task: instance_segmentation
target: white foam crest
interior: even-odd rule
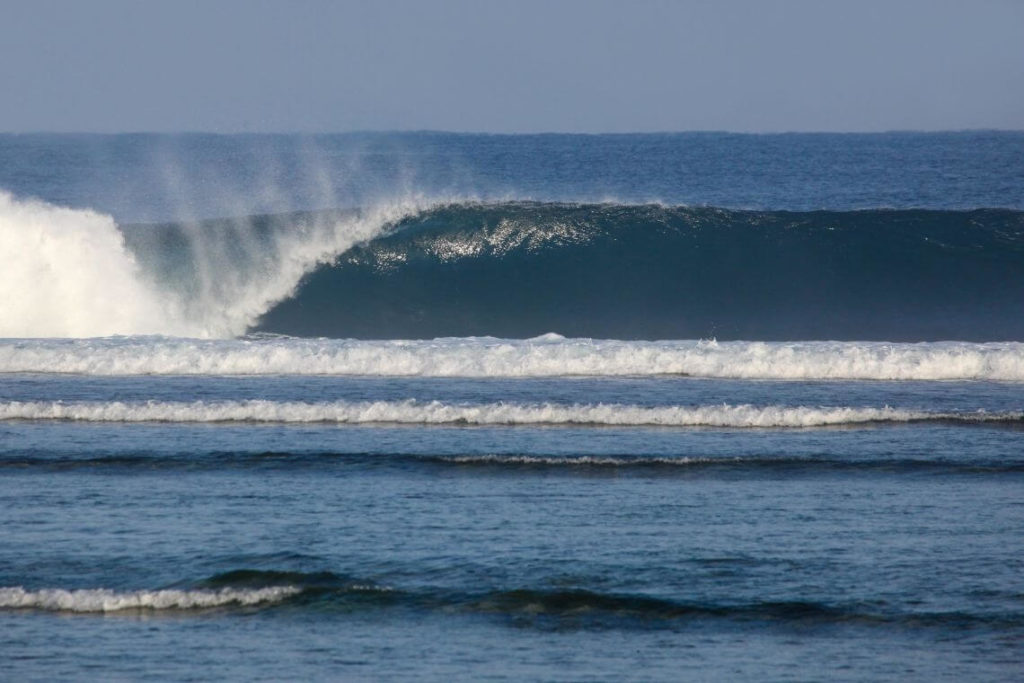
[[[209,340],[166,338],[126,338],[58,340],[0,340],[0,372],[71,373],[106,375],[163,374],[190,375],[256,375],[273,374],[453,377],[507,377],[687,375],[698,377],[755,379],[972,380],[1024,381],[1024,342],[983,343],[949,342],[906,344],[872,342],[739,342],[685,341],[637,342],[564,338],[548,335],[532,339],[456,338],[416,341],[376,341],[280,338]]]
[[[3,261],[0,271],[0,337],[71,337],[134,333],[194,334],[199,331],[182,320],[173,302],[159,295],[143,278],[139,267],[111,217],[93,211],[56,207],[37,200],[19,200],[0,190],[0,251]]]
[[[291,295],[303,275],[358,243],[376,236],[388,225],[433,203],[414,197],[308,223],[261,239],[246,221],[239,221],[232,229],[204,230],[200,224],[185,227],[195,274],[188,293],[155,281],[154,274],[145,272],[126,244],[112,217],[93,211],[59,207],[37,200],[22,200],[0,190],[0,251],[5,260],[0,269],[0,338],[59,337],[97,337],[113,335],[170,335],[182,337],[221,338],[241,335],[273,304]]]
[[[254,589],[186,590],[167,589],[120,592],[108,589],[82,589],[74,590],[56,589],[26,590],[22,587],[0,587],[0,609],[31,609],[68,612],[112,612],[130,610],[180,610],[208,608],[231,605],[246,606],[281,601],[302,591],[296,586],[277,586]]]
[[[937,413],[896,409],[889,407],[828,407],[731,405],[727,404],[696,406],[646,406],[614,404],[505,403],[465,404],[409,400],[400,401],[330,402],[317,403],[277,402],[264,400],[173,402],[6,402],[0,403],[0,420],[70,420],[100,422],[164,422],[187,423],[233,422],[282,423],[532,425],[578,425],[765,428],[772,427],[810,427],[877,422],[898,422],[929,419],[995,420],[1020,419],[1021,414],[961,413]]]

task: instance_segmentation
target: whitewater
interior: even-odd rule
[[[93,375],[289,375],[475,377],[639,376],[670,375],[719,378],[774,379],[955,380],[1024,381],[1024,342],[978,344],[961,342],[898,344],[870,342],[718,342],[713,340],[641,342],[563,338],[554,334],[523,340],[476,338],[383,341],[276,338],[205,340],[160,337],[123,337],[92,339],[0,340],[0,373],[67,373]]]
[[[188,590],[166,589],[121,592],[109,589],[78,589],[74,590],[56,589],[26,590],[20,587],[0,587],[0,609],[30,609],[50,611],[81,613],[102,613],[135,610],[187,610],[206,609],[231,605],[244,606],[279,601],[300,593],[301,588],[290,586],[271,587],[247,590],[225,588],[218,590]]]
[[[322,219],[297,222],[268,239],[258,240],[251,226],[244,221],[231,230],[205,231],[190,225],[185,257],[192,262],[195,276],[185,291],[155,277],[125,244],[125,236],[111,216],[92,210],[57,206],[41,200],[17,198],[0,187],[0,249],[10,256],[0,271],[0,337],[100,337],[114,335],[167,335],[180,337],[219,338],[241,335],[273,304],[289,296],[304,274],[359,242],[372,238],[397,219],[423,209],[422,199],[408,199]]]
[[[497,337],[523,340],[551,332],[578,339],[767,341],[1014,342],[1024,331],[1024,211],[867,210],[836,212],[749,211],[657,204],[439,200],[412,193],[350,209],[291,212],[172,223],[117,225],[111,216],[0,194],[0,246],[17,256],[0,276],[0,338],[144,336],[231,340],[252,333],[308,338],[413,339]]]
[[[371,286],[383,288],[394,268],[426,259],[450,269],[453,262],[470,261],[495,268],[511,257],[545,259],[552,248],[560,258],[606,236],[598,221],[683,216],[682,235],[704,214],[672,213],[666,207],[455,203],[408,199],[358,211],[326,212],[173,227],[169,234],[142,227],[119,228],[112,217],[94,211],[65,208],[0,192],[0,249],[19,256],[0,272],[0,373],[72,373],[98,375],[258,375],[265,374],[454,377],[632,376],[675,375],[711,378],[1024,381],[1024,344],[1016,341],[982,343],[945,341],[906,343],[847,341],[741,341],[691,340],[657,341],[567,338],[553,332],[528,339],[475,337],[399,340],[299,338],[273,334],[246,335],[280,302],[293,298],[302,307],[302,289],[314,290],[306,278],[362,263],[385,279]],[[463,221],[478,215],[484,227],[477,231],[434,234],[430,226],[439,219]],[[331,290],[342,303],[358,297],[338,284]],[[332,316],[333,309],[305,310],[305,320]],[[434,303],[430,315],[442,320],[454,313]],[[364,317],[375,316],[382,306],[363,302]],[[412,240],[395,253],[394,239]],[[168,272],[168,259],[186,274]],[[487,215],[499,212],[492,229]]]
[[[326,422],[344,424],[382,423],[403,424],[534,425],[574,425],[751,427],[805,427],[879,422],[940,421],[985,422],[1021,422],[1024,412],[993,414],[982,411],[959,413],[938,413],[890,408],[727,405],[707,406],[670,406],[652,407],[620,404],[562,405],[549,403],[536,405],[508,403],[464,405],[435,401],[423,402],[410,399],[403,401],[306,403],[257,400],[247,401],[174,403],[151,401],[143,403],[112,402],[99,404],[54,402],[0,402],[0,420],[69,420],[103,422],[271,422],[294,423]]]

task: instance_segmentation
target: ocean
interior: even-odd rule
[[[0,135],[0,604],[0,655],[7,680],[99,679],[364,680],[1019,680],[1024,668],[1024,132],[809,134],[480,135],[421,132],[329,135]]]

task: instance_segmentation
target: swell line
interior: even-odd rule
[[[743,602],[690,600],[631,593],[534,586],[474,590],[437,587],[403,588],[322,572],[277,571],[238,569],[195,582],[189,588],[140,590],[45,588],[31,590],[20,586],[0,586],[0,611],[36,611],[87,614],[107,614],[170,611],[189,613],[228,608],[271,609],[278,605],[346,614],[354,610],[411,609],[442,614],[477,614],[504,617],[518,624],[538,626],[557,625],[629,628],[638,625],[668,624],[688,620],[722,620],[777,623],[823,623],[910,628],[975,628],[981,626],[1018,629],[1024,626],[1024,615],[1015,613],[918,612],[883,608],[881,603],[830,604],[822,602],[763,599]]]
[[[808,475],[837,472],[842,473],[989,475],[999,474],[1014,475],[1024,473],[1024,459],[1013,457],[965,457],[961,458],[883,457],[845,458],[827,454],[795,455],[776,454],[740,455],[707,455],[698,453],[646,454],[556,454],[512,452],[496,453],[445,454],[338,452],[329,451],[231,452],[144,453],[140,452],[105,454],[70,452],[49,452],[43,455],[16,451],[0,454],[0,468],[15,470],[33,469],[53,472],[110,470],[215,471],[242,469],[277,471],[313,470],[319,472],[336,468],[405,469],[418,467],[447,468],[470,472],[556,472],[566,474],[634,474],[647,477],[734,474],[761,475],[765,473]]]
[[[567,338],[550,334],[530,339],[467,338],[375,341],[371,340],[262,337],[228,340],[205,340],[152,337],[18,340],[0,338],[0,373],[59,373],[110,376],[151,375],[294,375],[499,378],[581,376],[680,376],[718,378],[802,380],[971,380],[1024,382],[1024,342],[982,343],[952,342],[917,343],[845,342],[724,342],[692,340],[650,342]]]
[[[97,422],[244,423],[299,423],[536,426],[704,427],[747,428],[800,428],[879,423],[933,422],[938,421],[966,423],[1012,423],[1024,420],[1024,412],[935,412],[906,410],[889,407],[835,407],[730,405],[678,406],[648,406],[613,404],[504,403],[464,404],[409,399],[403,401],[335,402],[315,403],[270,401],[266,400],[171,402],[113,402],[13,401],[0,403],[0,420],[69,421]]]

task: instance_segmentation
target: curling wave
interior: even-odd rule
[[[485,335],[523,339],[552,330],[568,336],[623,339],[692,339],[966,341],[1024,340],[1024,212],[999,209],[971,210],[747,211],[655,205],[480,202],[448,203],[411,198],[350,211],[311,212],[158,225],[116,225],[110,216],[15,198],[0,191],[0,252],[11,255],[0,271],[0,337],[82,337],[129,333],[227,339],[252,331],[310,337],[404,339]]]
[[[306,274],[293,296],[270,308],[256,326],[261,330],[292,335],[373,338],[420,338],[485,335],[523,339],[552,330],[567,336],[624,339],[886,340],[890,341],[959,340],[1024,340],[1024,212],[1005,210],[736,211],[714,208],[647,205],[508,202],[445,204],[407,216],[379,236],[357,246]]]
[[[6,255],[0,269],[0,337],[84,337],[141,334],[223,338],[245,333],[274,303],[291,296],[300,279],[319,264],[326,263],[355,244],[371,238],[402,217],[419,212],[426,204],[418,199],[400,200],[358,210],[251,217],[165,226],[117,226],[112,217],[89,210],[60,207],[37,200],[18,199],[0,189],[0,254]]]

